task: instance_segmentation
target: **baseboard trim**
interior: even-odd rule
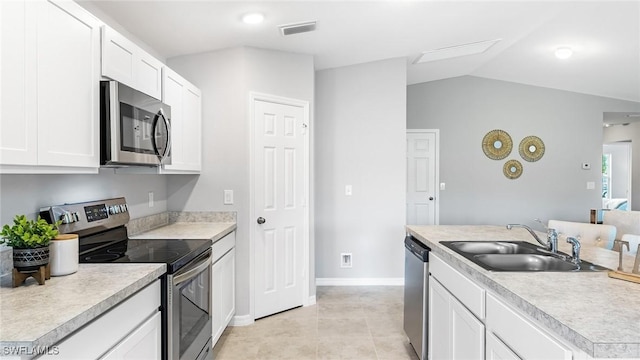
[[[250,325],[254,323],[254,319],[248,314],[244,315],[237,315],[232,318],[229,324],[229,326],[245,326]]]
[[[313,296],[309,296],[309,298],[307,300],[306,304],[302,305],[304,306],[308,306],[315,305],[316,303],[316,297],[314,294]]]
[[[316,286],[404,286],[404,278],[316,278]]]

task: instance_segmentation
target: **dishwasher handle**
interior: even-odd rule
[[[430,252],[430,248],[429,248],[411,235],[407,235],[404,242],[405,244],[405,248],[412,253],[416,257],[424,262],[428,262],[428,253]]]

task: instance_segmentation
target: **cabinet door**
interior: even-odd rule
[[[212,320],[212,339],[214,346],[231,320],[235,312],[235,248],[233,248],[212,265],[212,305],[213,309]]]
[[[519,360],[521,359],[499,339],[491,332],[488,331],[486,335],[486,360]]]
[[[447,290],[431,276],[429,278],[429,293],[428,297],[429,301],[428,348],[428,356],[430,360],[451,359],[451,328],[450,315],[451,311],[450,306],[450,296]]]
[[[31,2],[15,1],[0,1],[0,164],[19,165],[35,165],[37,161],[37,120],[33,106],[28,106],[27,97],[35,98],[35,73],[28,70],[30,65],[34,63],[35,54],[35,21],[28,17],[28,13],[34,13],[28,8],[33,8],[35,4]],[[33,45],[28,48],[27,43]]]
[[[164,173],[183,172],[198,173],[201,169],[201,144],[202,140],[201,127],[201,95],[200,90],[173,71],[165,67],[163,71],[163,92],[162,101],[171,107],[171,124],[172,132],[171,165],[164,166]]]
[[[103,25],[102,32],[102,75],[108,77],[145,93],[158,99],[161,98],[161,76],[162,63],[143,50],[125,37],[109,27]]]
[[[484,324],[480,321],[454,297],[450,295],[451,317],[451,329],[452,333],[451,338],[451,359],[482,359],[484,355],[485,331]]]
[[[482,359],[484,355],[484,336],[485,330],[484,325],[445,288],[434,278],[430,275],[429,282],[429,356],[430,360],[447,359]]]
[[[74,2],[49,0],[38,3],[37,20],[37,57],[36,73],[37,79],[38,165],[85,167],[99,167],[99,66],[100,60],[99,21]]]
[[[161,358],[161,312],[157,313],[136,329],[104,356],[101,360],[153,360]]]

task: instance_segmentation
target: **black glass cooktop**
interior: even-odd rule
[[[85,252],[80,255],[80,263],[163,263],[167,264],[167,273],[171,274],[210,248],[213,242],[209,239],[127,239],[125,240],[117,241],[96,250]]]

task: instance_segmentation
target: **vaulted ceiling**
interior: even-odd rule
[[[80,0],[101,11],[166,58],[239,46],[251,46],[313,55],[318,70],[399,57],[406,58],[408,64],[407,81],[411,84],[465,75],[471,75],[640,102],[640,1],[427,1],[174,1],[170,0],[152,1]],[[484,53],[417,64],[412,63],[422,52],[494,39],[502,39]],[[310,21],[317,21],[317,31],[287,36],[280,35],[278,25]],[[241,22],[242,15],[256,11],[265,15],[265,21],[257,25],[248,25]],[[554,57],[554,50],[564,46],[572,47],[574,54],[569,59],[561,60]]]

